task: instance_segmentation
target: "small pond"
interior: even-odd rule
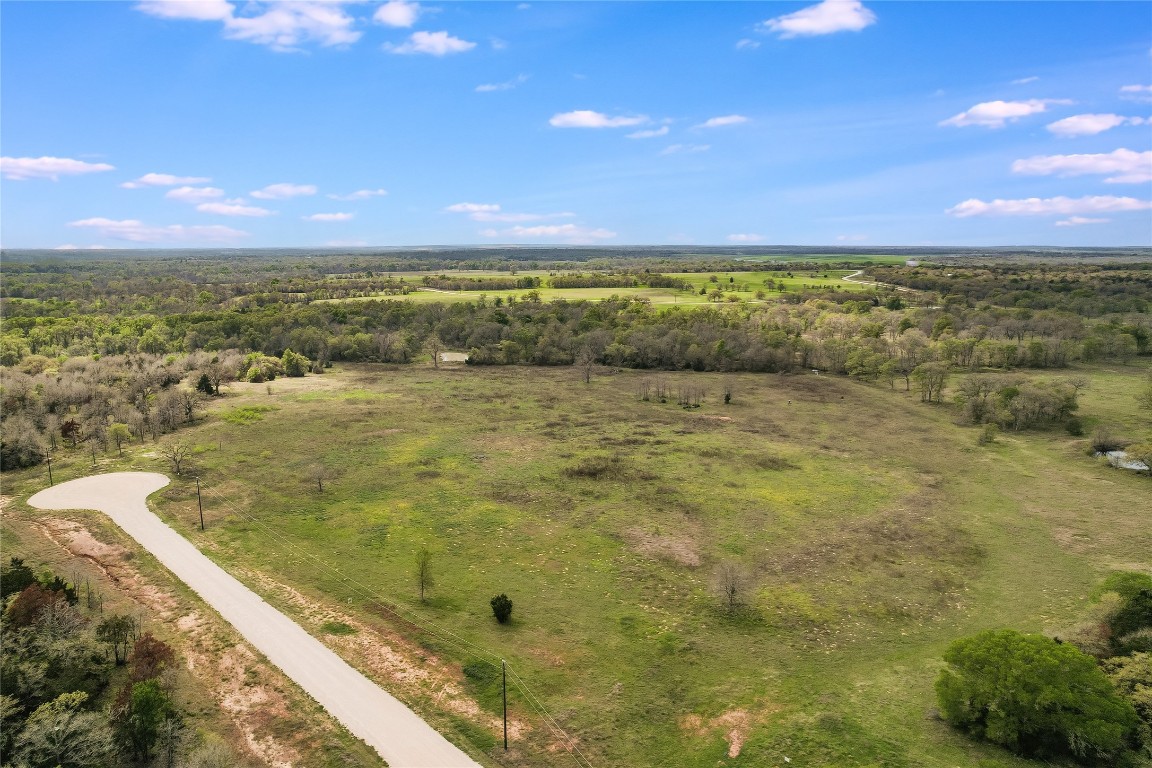
[[[1142,462],[1134,459],[1130,459],[1124,450],[1115,450],[1104,453],[1097,452],[1095,456],[1106,456],[1110,464],[1114,467],[1125,469],[1140,471],[1148,471],[1149,467]]]

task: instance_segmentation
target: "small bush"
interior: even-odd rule
[[[1102,427],[1094,431],[1091,441],[1091,448],[1094,453],[1106,453],[1112,451],[1124,449],[1126,442],[1113,435],[1109,429]]]
[[[998,425],[992,423],[988,423],[983,425],[981,432],[977,439],[977,445],[987,445],[995,442],[997,436],[1000,431]]]
[[[321,625],[321,630],[327,634],[344,636],[354,634],[358,631],[353,627],[343,622],[333,621],[328,621]]]
[[[513,606],[512,602],[505,593],[501,593],[491,599],[490,603],[495,617],[499,623],[504,624],[509,623]]]
[[[1079,417],[1073,416],[1068,419],[1065,423],[1065,429],[1068,434],[1075,437],[1081,437],[1084,433],[1083,422]]]
[[[563,469],[563,474],[569,478],[602,479],[620,479],[627,473],[624,463],[619,456],[605,456],[599,455],[584,458],[574,466]]]

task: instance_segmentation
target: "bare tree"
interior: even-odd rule
[[[431,333],[424,342],[424,350],[430,354],[434,367],[438,369],[441,351],[444,345],[443,342],[436,333]]]
[[[714,587],[724,606],[729,613],[736,611],[744,602],[746,594],[751,588],[751,579],[747,571],[740,564],[730,561],[724,561],[719,563],[714,572]]]
[[[434,583],[432,569],[433,554],[426,546],[422,546],[416,555],[415,562],[415,572],[418,582],[421,602],[424,602],[426,589],[431,587]]]
[[[313,464],[308,467],[305,474],[306,478],[311,482],[313,481],[317,483],[319,492],[323,492],[323,482],[332,480],[335,476],[334,470],[322,464]]]
[[[583,346],[576,355],[574,364],[580,369],[583,380],[585,384],[590,383],[592,372],[596,359],[591,349],[587,346]]]
[[[183,466],[192,454],[192,448],[188,443],[182,440],[174,440],[160,446],[158,451],[162,457],[168,459],[177,475],[181,475]]]

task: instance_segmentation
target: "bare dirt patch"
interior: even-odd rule
[[[696,541],[689,537],[658,533],[640,528],[632,528],[625,531],[625,538],[636,551],[642,554],[670,561],[677,564],[694,568],[700,566],[702,561]]]
[[[778,711],[779,707],[771,706],[761,708],[754,714],[744,709],[732,709],[708,720],[697,714],[688,714],[679,719],[679,728],[697,737],[706,737],[717,731],[721,731],[725,740],[729,744],[727,755],[730,758],[738,757],[755,724],[774,712]]]

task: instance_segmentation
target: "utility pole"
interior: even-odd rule
[[[54,485],[52,473],[50,453],[46,451],[45,456],[47,462],[49,478],[50,482],[50,486]]]
[[[507,683],[506,662],[502,658],[503,704],[503,722],[504,744],[504,750],[507,751],[508,747],[507,711]]]
[[[200,519],[201,529],[203,532],[205,529],[203,514],[199,477],[194,478],[196,482],[198,505]]]

